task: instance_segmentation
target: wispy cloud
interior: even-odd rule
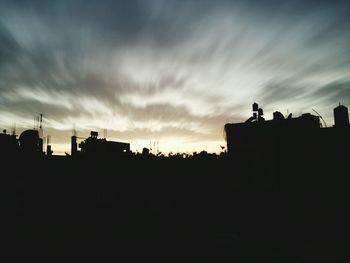
[[[208,144],[222,140],[222,128],[225,122],[243,120],[250,115],[250,104],[256,100],[265,105],[268,114],[274,110],[289,109],[302,112],[312,107],[331,110],[338,100],[349,105],[350,39],[350,19],[348,15],[350,8],[349,1],[239,1],[220,0],[216,1],[141,0],[123,1],[11,1],[3,0],[0,5],[0,112],[2,125],[31,120],[34,114],[42,111],[47,117],[47,130],[62,140],[57,130],[70,130],[74,123],[83,130],[107,128],[123,139],[135,140],[148,137],[178,138],[178,143],[192,141],[197,138]]]

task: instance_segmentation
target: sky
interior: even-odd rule
[[[70,137],[75,127],[79,137],[88,137],[90,130],[98,130],[103,138],[106,130],[108,140],[130,142],[132,151],[141,151],[158,141],[159,150],[165,153],[202,151],[219,152],[221,145],[225,145],[223,130],[224,124],[244,121],[251,116],[251,104],[256,101],[264,110],[266,119],[271,119],[274,111],[278,110],[284,114],[291,113],[295,116],[316,111],[322,115],[328,126],[333,126],[333,108],[340,103],[350,107],[350,1],[292,0],[281,1],[273,0],[230,1],[226,0],[105,0],[36,0],[0,0],[0,128],[11,130],[15,127],[18,134],[25,129],[33,128],[33,119],[39,112],[43,114],[44,137],[50,136],[54,154],[70,153]]]

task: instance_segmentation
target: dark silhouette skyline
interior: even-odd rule
[[[349,166],[350,132],[348,108],[350,104],[350,1],[240,0],[127,0],[54,0],[50,1],[0,0],[0,173],[4,181],[3,200],[10,213],[5,210],[5,245],[13,246],[12,259],[16,261],[75,261],[156,262],[349,262],[350,227],[349,204]]]
[[[238,156],[249,155],[249,151],[258,155],[265,155],[267,149],[272,153],[278,153],[285,151],[291,153],[297,153],[301,148],[308,149],[315,152],[335,151],[340,147],[348,147],[349,139],[349,116],[347,107],[341,104],[333,109],[334,117],[334,125],[331,127],[322,127],[321,118],[324,122],[322,116],[316,116],[309,113],[305,113],[298,117],[293,117],[291,112],[287,117],[277,111],[273,112],[273,120],[265,120],[263,109],[258,107],[257,103],[252,104],[253,115],[247,119],[244,123],[225,124],[224,128],[227,147],[222,147],[221,155],[227,150],[230,156],[234,155]],[[38,124],[32,129],[23,131],[18,138],[14,131],[10,134],[4,129],[2,134],[0,134],[0,144],[1,152],[2,156],[19,154],[43,156],[52,156],[54,152],[51,146],[50,141],[51,136],[43,137],[42,114],[38,118]],[[71,148],[70,153],[65,154],[69,156],[103,156],[111,158],[117,158],[117,156],[130,156],[139,152],[132,152],[130,148],[130,143],[107,140],[106,138],[98,138],[99,135],[97,131],[91,131],[89,137],[85,138],[77,136],[75,129],[71,138]],[[151,149],[151,154],[164,156],[159,150],[154,141],[154,145],[150,144],[150,148],[143,147],[142,154],[149,155]],[[178,152],[176,153],[185,157],[193,156],[195,152],[191,154]],[[167,156],[174,156],[174,152],[170,152]],[[203,148],[200,152],[206,152]],[[46,142],[46,149],[43,148]],[[264,154],[260,152],[265,150]]]
[[[347,209],[349,197],[348,185],[349,129],[346,107],[341,105],[334,109],[336,124],[332,127],[321,127],[319,116],[307,114],[298,117],[284,116],[276,111],[273,120],[263,118],[264,111],[254,103],[253,116],[243,123],[225,125],[228,147],[228,151],[219,155],[203,152],[187,155],[178,153],[168,156],[151,154],[147,148],[140,154],[130,153],[128,144],[110,141],[98,137],[98,132],[91,132],[90,137],[78,142],[76,134],[72,136],[72,153],[68,156],[43,156],[38,129],[22,132],[18,141],[14,135],[5,133],[0,135],[1,169],[16,180],[15,233],[17,249],[28,255],[38,256],[47,253],[51,256],[63,258],[69,253],[81,259],[121,260],[126,256],[130,261],[141,260],[153,260],[167,262],[178,262],[186,259],[215,262],[250,262],[254,261],[285,262],[347,262],[348,248],[350,233]],[[13,145],[26,148],[10,153],[3,154],[4,148],[13,149]]]

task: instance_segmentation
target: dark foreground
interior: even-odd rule
[[[348,166],[346,157],[338,157],[313,160],[302,158],[276,165],[245,161],[234,162],[222,159],[179,160],[175,159],[155,160],[76,160],[57,158],[46,160],[18,160],[6,163],[16,181],[15,230],[17,255],[36,260],[44,258],[49,262],[54,260],[81,261],[88,259],[100,262],[111,261],[147,261],[178,262],[182,261],[243,262],[348,262],[349,234],[349,215]]]

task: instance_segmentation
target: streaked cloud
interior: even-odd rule
[[[2,0],[0,6],[0,125],[9,127],[15,122],[24,128],[30,126],[34,115],[40,112],[44,113],[47,132],[56,138],[56,146],[63,150],[73,124],[85,134],[90,129],[108,129],[113,138],[131,141],[144,141],[163,139],[176,144],[179,149],[188,150],[199,141],[204,145],[211,145],[208,150],[218,150],[215,145],[223,144],[222,127],[227,122],[246,120],[250,114],[250,103],[258,100],[268,115],[277,110],[301,113],[316,108],[330,120],[332,109],[339,101],[349,106],[350,38],[350,19],[348,15],[350,8],[348,1],[229,1],[134,0],[130,1],[12,1]]]

